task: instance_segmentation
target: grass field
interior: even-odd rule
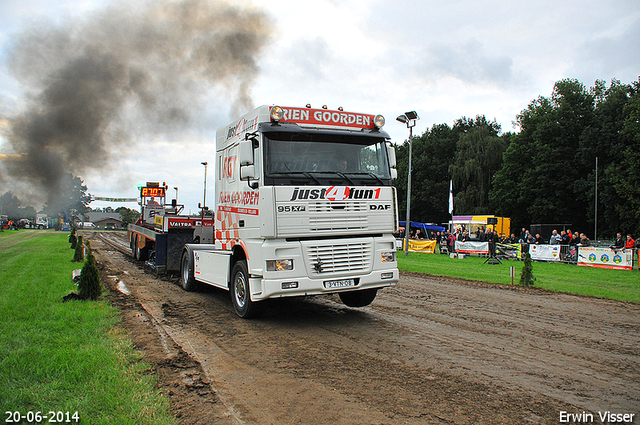
[[[2,318],[0,322],[0,411],[5,422],[16,417],[4,412],[18,412],[22,415],[38,412],[50,419],[39,421],[47,424],[53,415],[75,423],[74,412],[82,424],[172,424],[176,421],[169,412],[169,403],[156,388],[154,375],[119,326],[118,312],[105,299],[96,302],[80,301],[62,302],[62,297],[77,289],[71,280],[71,271],[81,267],[82,263],[71,263],[73,255],[66,232],[20,230],[0,232],[0,310]]]
[[[610,299],[640,303],[640,273],[637,268],[631,271],[627,271],[576,266],[571,264],[539,262],[533,262],[533,273],[536,278],[535,287],[562,292],[600,297]],[[484,264],[485,258],[469,256],[463,259],[452,259],[447,255],[410,252],[406,258],[403,251],[398,251],[398,264],[400,270],[416,272],[503,284],[511,284],[510,267],[515,266],[515,273],[514,284],[518,284],[523,265],[523,261],[505,261],[496,265]]]

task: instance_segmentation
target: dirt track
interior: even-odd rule
[[[632,413],[637,424],[640,411],[640,305],[516,288],[403,274],[399,286],[381,291],[372,306],[353,310],[342,305],[336,296],[273,301],[265,318],[253,321],[240,320],[233,311],[227,292],[210,288],[194,293],[183,292],[175,278],[158,279],[130,257],[100,242],[97,233],[87,233],[102,265],[104,283],[111,289],[113,302],[123,310],[123,320],[137,345],[155,366],[163,389],[170,398],[181,423],[304,424],[557,424],[561,411],[594,413],[594,423],[601,423],[597,412]],[[126,295],[115,289],[121,280],[131,294]]]

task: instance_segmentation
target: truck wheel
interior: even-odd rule
[[[355,291],[341,292],[339,294],[341,301],[346,305],[350,307],[363,307],[371,304],[374,300],[377,294],[377,287],[372,289],[367,289]]]
[[[194,277],[193,262],[190,255],[189,251],[184,251],[182,257],[181,261],[180,276],[180,281],[182,288],[186,291],[193,291],[197,289],[196,282]]]
[[[230,287],[230,293],[235,312],[242,318],[248,319],[257,317],[263,314],[265,306],[264,302],[257,302],[251,301],[250,293],[249,278],[246,261],[242,260],[235,263],[232,272],[232,277]]]

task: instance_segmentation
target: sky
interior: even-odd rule
[[[62,154],[62,163],[83,179],[91,195],[113,197],[137,197],[137,186],[146,181],[166,182],[172,198],[178,186],[178,202],[194,214],[203,197],[204,169],[200,162],[214,163],[216,128],[224,126],[241,114],[261,105],[344,107],[346,111],[384,114],[392,142],[401,143],[408,138],[408,128],[394,118],[405,112],[415,110],[420,118],[412,134],[421,134],[435,124],[453,124],[458,118],[482,115],[501,124],[503,132],[517,131],[512,122],[537,96],[550,96],[555,82],[571,77],[591,88],[597,79],[630,83],[640,77],[640,3],[635,0],[589,1],[452,1],[296,0],[235,0],[229,3],[200,0],[182,0],[201,4],[200,16],[188,18],[195,31],[176,30],[176,18],[157,4],[181,3],[175,0],[130,3],[101,0],[0,0],[0,159],[6,158],[1,193],[12,189],[25,205],[36,204],[39,197],[25,170],[42,171],[44,164],[26,165],[19,161],[30,148],[13,142],[15,136],[35,133],[22,119],[30,113],[42,118],[42,98],[51,99],[51,82],[60,76],[67,62],[88,49],[122,58],[128,72],[138,70],[147,79],[139,86],[128,85],[99,98],[97,126],[86,131],[93,144],[79,140]],[[194,61],[196,40],[214,40],[208,33],[236,31],[241,35],[208,51],[218,59],[203,65]],[[152,52],[139,47],[148,41],[139,34],[167,43]],[[213,206],[213,168],[208,168],[207,206]],[[120,206],[95,200],[90,207]],[[67,101],[64,111],[83,105]],[[101,62],[100,73],[113,62]],[[72,157],[82,158],[84,162],[75,164]],[[67,94],[72,88],[57,89]]]

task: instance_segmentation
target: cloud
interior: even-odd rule
[[[580,76],[585,75],[599,75],[601,79],[608,78],[616,78],[624,82],[637,79],[640,74],[638,66],[638,55],[640,51],[640,19],[636,18],[618,34],[604,34],[591,37],[580,45],[577,52],[576,69]],[[584,81],[588,84],[594,81]]]
[[[445,44],[439,43],[429,47],[424,51],[425,57],[422,66],[434,73],[454,77],[473,84],[492,83],[505,84],[510,82],[513,78],[513,61],[511,57],[504,55],[490,55],[486,53],[482,43],[475,39],[471,39],[462,44]]]

